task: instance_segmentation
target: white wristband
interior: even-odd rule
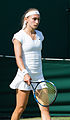
[[[25,69],[23,69],[22,72],[23,76],[29,72]]]

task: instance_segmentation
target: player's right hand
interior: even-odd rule
[[[26,82],[29,86],[30,84],[30,82],[32,79],[28,73],[24,75],[24,82]]]

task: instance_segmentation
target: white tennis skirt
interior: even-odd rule
[[[16,89],[28,91],[32,90],[31,84],[30,86],[25,82],[24,81],[23,75],[21,71],[19,69],[14,79],[10,85],[11,90],[12,89]],[[44,81],[44,79],[43,74],[38,74],[40,75],[36,74],[31,74],[32,81],[36,81],[36,82],[40,81]]]

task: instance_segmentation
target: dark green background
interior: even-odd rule
[[[38,8],[41,14],[41,21],[40,25],[38,29],[42,31],[45,37],[45,41],[43,43],[43,57],[47,57],[70,58],[70,46],[69,48],[70,40],[70,13],[66,11],[70,6],[70,0],[33,0],[14,0],[1,0],[0,3],[0,42],[0,54],[7,55],[12,55],[14,54],[13,50],[13,46],[11,40],[13,36],[13,34],[20,30],[21,28],[21,17],[27,9],[31,8],[32,7]]]

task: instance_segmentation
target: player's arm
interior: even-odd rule
[[[22,58],[22,49],[21,44],[18,40],[14,39],[13,41],[14,47],[14,49],[16,60],[17,65],[22,72],[23,68],[24,70],[25,68]]]
[[[22,55],[22,46],[20,42],[16,39],[13,40],[14,48],[14,49],[16,60],[17,65],[22,72],[24,68],[25,69],[26,69],[23,62]],[[30,84],[31,76],[30,78],[29,74],[25,74],[24,77],[24,81],[28,83],[26,84]]]

